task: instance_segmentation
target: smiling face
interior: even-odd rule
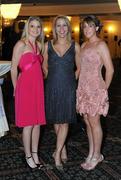
[[[96,36],[98,30],[98,26],[97,28],[93,22],[87,23],[88,22],[84,22],[83,26],[83,30],[85,37],[89,39],[94,36]]]
[[[40,35],[41,31],[41,27],[40,22],[36,20],[34,20],[30,21],[30,23],[28,25],[28,32],[29,36],[34,37],[32,38],[36,38]]]
[[[64,19],[62,18],[58,18],[60,19],[57,19],[55,27],[55,30],[58,37],[62,38],[66,37],[69,31],[68,25]]]

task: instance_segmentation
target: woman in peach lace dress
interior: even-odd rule
[[[103,135],[101,126],[100,121],[100,115],[106,116],[108,112],[109,105],[108,100],[108,93],[107,91],[110,85],[113,75],[114,70],[113,67],[110,55],[109,50],[105,42],[98,37],[98,33],[100,32],[101,28],[101,24],[97,17],[90,15],[85,18],[82,23],[83,32],[87,40],[82,44],[81,49],[81,68],[78,86],[77,91],[77,111],[84,116],[84,120],[86,124],[87,128],[87,132],[89,144],[89,151],[88,155],[86,159],[81,165],[82,169],[90,170],[94,169],[99,162],[103,161],[104,158],[100,151],[101,151],[102,137]],[[105,78],[103,79],[102,77],[101,70],[104,65],[106,71],[105,74]]]

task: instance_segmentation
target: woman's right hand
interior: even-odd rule
[[[44,75],[44,79],[46,79],[48,75],[48,70],[45,70],[43,71]]]

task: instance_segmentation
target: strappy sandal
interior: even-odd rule
[[[55,165],[56,169],[60,171],[64,171],[63,164],[61,164],[57,165],[55,159],[55,153],[56,153],[55,151],[52,155],[53,158],[55,162]]]
[[[61,155],[61,159],[64,164],[66,164],[68,160],[67,155],[66,157],[62,157]]]
[[[96,158],[92,158],[90,162],[91,163],[89,163],[85,166],[82,168],[88,171],[93,170],[94,170],[96,166],[104,160],[104,155],[103,157],[102,153],[98,159]]]
[[[38,164],[35,160],[34,155],[35,154],[39,154],[36,152],[32,152],[33,155],[32,156],[34,161],[38,168],[41,168],[45,166],[39,162]]]
[[[69,158],[61,158],[62,161],[65,165],[67,163],[68,159]]]
[[[82,165],[79,165],[83,168],[89,163],[90,163],[92,157],[88,157],[84,159],[86,160],[80,164]]]
[[[68,159],[69,158],[61,158],[62,161],[65,165],[67,163]],[[53,158],[55,158],[55,150],[54,153],[52,155]]]
[[[26,158],[26,162],[29,167],[29,168],[33,169],[37,168],[37,165],[35,164],[33,159],[32,156],[27,157],[26,155],[25,160]],[[29,160],[32,159],[33,163],[33,165],[31,164]]]

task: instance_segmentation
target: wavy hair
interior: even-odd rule
[[[36,16],[33,16],[29,17],[29,18],[26,23],[24,27],[23,33],[22,34],[21,39],[28,39],[29,34],[28,31],[30,22],[31,22],[35,20],[39,22],[40,23],[41,31],[40,35],[37,37],[37,42],[38,40],[41,44],[42,48],[41,50],[43,54],[44,50],[44,35],[43,26],[42,22],[40,18]]]

